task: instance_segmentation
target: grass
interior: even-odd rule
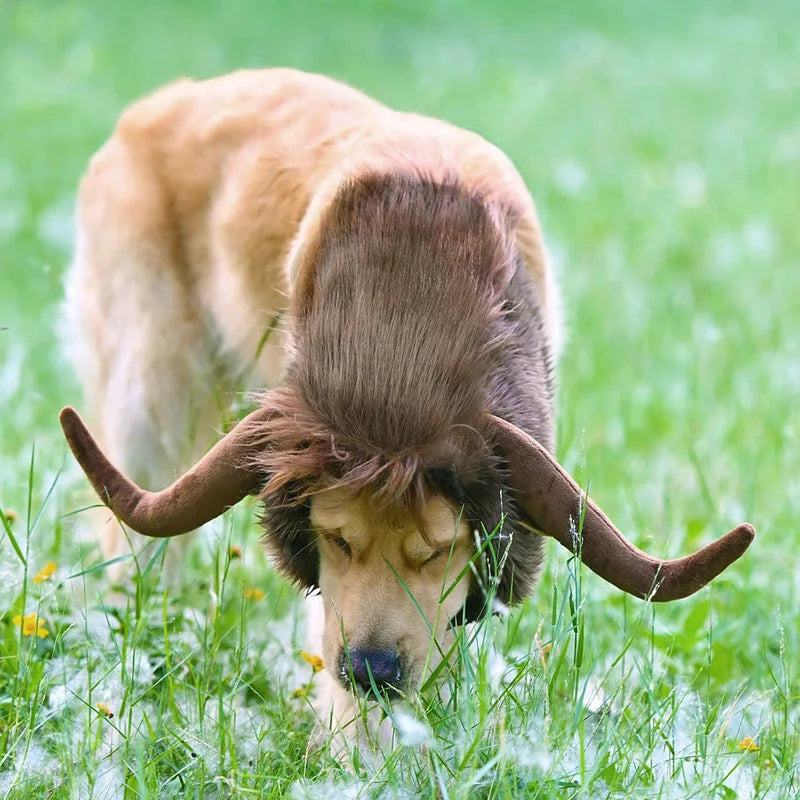
[[[348,8],[267,2],[113,4],[6,0],[0,7],[0,258],[0,750],[0,788],[7,797],[289,797],[795,798],[800,790],[799,584],[800,358],[798,351],[800,134],[794,97],[800,76],[793,2],[780,2],[493,4],[354,2]],[[559,457],[638,545],[669,556],[687,551],[747,518],[760,532],[752,551],[699,596],[670,606],[651,606],[622,595],[554,550],[537,594],[520,609],[469,632],[445,686],[395,715],[397,750],[348,771],[320,752],[305,757],[313,718],[303,694],[314,679],[302,650],[300,603],[259,552],[252,508],[231,513],[193,546],[177,587],[164,589],[157,559],[122,606],[111,604],[97,550],[79,534],[88,495],[61,439],[55,419],[61,404],[81,402],[78,386],[57,345],[61,275],[69,259],[72,198],[80,173],[126,103],[170,78],[277,63],[342,77],[393,105],[436,115],[480,132],[511,155],[534,194],[564,291],[571,338],[560,366]],[[48,636],[26,635],[14,617],[42,619]],[[48,560],[57,564],[53,576],[34,582]]]

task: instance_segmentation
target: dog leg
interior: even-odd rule
[[[145,489],[164,488],[218,437],[223,403],[214,387],[219,385],[221,376],[215,373],[213,352],[197,301],[191,296],[185,266],[176,258],[176,233],[169,224],[170,216],[158,193],[158,183],[118,147],[100,152],[82,186],[75,259],[67,279],[67,305],[72,353],[99,437],[110,458]],[[103,556],[107,561],[134,551],[143,569],[158,542],[124,530],[105,508],[94,519]],[[177,573],[182,548],[175,542],[170,543],[165,571],[168,579]]]

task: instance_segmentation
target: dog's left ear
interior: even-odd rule
[[[517,501],[538,530],[554,538],[573,553],[578,553],[584,564],[601,577],[629,594],[655,601],[669,601],[689,596],[707,584],[742,555],[754,539],[755,531],[750,524],[744,523],[692,555],[668,561],[653,558],[637,548],[624,537],[596,504],[581,492],[577,484],[556,460],[536,441],[514,425],[492,415],[489,420],[491,435],[507,457],[510,484],[517,492]]]

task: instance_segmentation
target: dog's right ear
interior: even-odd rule
[[[290,483],[271,494],[269,502],[264,504],[264,511],[261,520],[264,530],[262,541],[276,569],[300,588],[309,591],[313,591],[319,588],[320,554],[310,516],[310,499],[301,495]]]
[[[137,532],[148,536],[161,538],[177,536],[195,529],[218,516],[248,495],[259,493],[265,480],[253,466],[254,460],[251,455],[256,448],[264,446],[263,426],[274,416],[274,410],[267,404],[246,417],[214,446],[198,463],[169,487],[159,492],[146,492],[124,476],[105,456],[75,410],[67,406],[61,412],[60,421],[70,448],[99,496],[121,521]]]
[[[591,499],[584,495],[574,480],[541,445],[514,425],[497,417],[490,417],[490,427],[494,438],[506,455],[509,471],[509,481],[518,494],[518,502],[538,531],[554,538],[573,553],[579,553],[582,561],[598,575],[629,594],[655,601],[669,601],[689,596],[707,584],[742,555],[754,539],[755,531],[750,524],[744,523],[692,555],[669,561],[652,558],[629,542]]]

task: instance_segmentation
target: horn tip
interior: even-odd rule
[[[59,419],[67,444],[81,465],[86,469],[85,463],[88,456],[86,451],[91,449],[94,444],[92,437],[78,412],[72,406],[66,406],[60,412]]]
[[[732,533],[745,549],[754,541],[756,534],[754,526],[749,523],[743,523],[733,530]]]
[[[59,414],[59,418],[62,428],[71,427],[74,423],[80,419],[78,412],[71,406],[64,406]]]

